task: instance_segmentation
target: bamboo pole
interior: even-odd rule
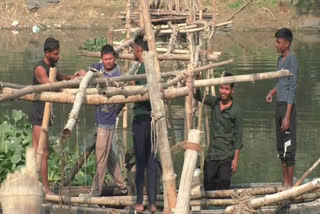
[[[146,71],[148,83],[148,87],[150,96],[150,100],[153,114],[156,115],[157,119],[154,126],[160,155],[161,163],[163,171],[163,178],[164,188],[166,189],[168,204],[171,211],[176,205],[176,175],[174,172],[173,166],[169,144],[168,139],[168,132],[165,117],[164,103],[161,98],[159,81],[160,83],[160,73],[157,73],[155,67],[155,63],[154,61],[156,58],[153,52],[143,52],[143,56],[145,64]],[[154,116],[152,120],[155,120]]]
[[[126,37],[127,39],[130,38],[130,24],[131,8],[131,0],[127,0],[126,11]]]
[[[239,13],[253,1],[251,0],[250,0],[240,8],[231,16],[230,17],[228,20],[231,20]]]
[[[86,95],[85,93],[90,80],[96,76],[98,74],[93,71],[89,70],[82,80],[81,81],[79,88],[79,92],[76,95],[74,100],[73,107],[69,115],[69,118],[65,127],[64,126],[63,135],[64,138],[69,137],[75,124],[76,124],[77,120],[80,110],[82,104],[85,100]]]
[[[84,152],[78,160],[72,169],[71,169],[69,177],[64,180],[64,186],[68,186],[71,182],[74,177],[78,172],[79,170],[82,166],[87,160],[90,155],[94,149],[95,147],[96,142],[96,138],[95,136],[93,140],[94,142],[86,148]]]
[[[187,149],[185,153],[183,169],[182,170],[180,183],[176,206],[174,210],[173,209],[173,213],[185,214],[189,213],[190,207],[190,197],[192,182],[193,175],[196,165],[198,153],[198,151]],[[196,129],[190,129],[189,132],[188,142],[191,142],[197,145],[201,144],[200,143],[201,137],[200,135],[201,131]]]
[[[172,60],[189,61],[190,59],[189,55],[183,54],[174,54],[170,53],[172,54],[158,54],[158,58],[160,61],[165,60]],[[95,57],[97,58],[101,57],[99,52],[83,51],[83,50],[78,52],[78,55],[83,56],[91,57]],[[134,60],[134,55],[132,54],[119,53],[117,58],[121,59]],[[210,61],[214,61],[218,60],[219,56],[221,55],[219,51],[218,54],[206,54],[206,59]],[[200,60],[203,60],[201,57]]]
[[[0,89],[7,87],[9,88],[20,89],[26,87],[26,85],[13,84],[13,83],[0,82]]]
[[[161,80],[160,67],[157,55],[156,47],[155,42],[155,38],[152,27],[149,9],[148,4],[148,0],[140,0],[143,11],[144,20],[145,28],[145,35],[148,42],[149,53],[144,52],[143,56],[146,68],[146,72],[147,76],[149,93],[153,95],[150,98],[153,114],[157,115],[161,115],[163,117],[156,121],[157,125],[155,126],[156,130],[156,135],[162,137],[156,137],[159,144],[159,150],[161,162],[163,169],[163,178],[164,188],[166,189],[167,197],[167,203],[171,210],[175,207],[177,194],[176,191],[176,176],[174,172],[168,139],[166,121],[164,117],[164,104],[160,94],[160,86],[159,84]]]
[[[75,204],[96,204],[109,206],[114,207],[122,207],[131,206],[135,204],[135,196],[123,196],[101,197],[72,197],[56,195],[46,195],[44,200],[50,202],[62,203]],[[227,206],[232,205],[237,201],[233,199],[205,199],[201,200],[190,200],[190,206],[198,206],[202,205],[213,206]],[[298,201],[301,200],[312,200],[317,199],[320,195],[319,191],[318,193],[308,193],[300,196]],[[157,201],[156,204],[159,208],[164,206],[164,201]],[[147,204],[149,198],[145,195],[143,203]],[[156,197],[163,199],[161,195]]]
[[[248,201],[248,207],[251,209],[257,209],[263,206],[265,206],[285,200],[293,198],[295,198],[301,195],[315,190],[320,188],[320,179],[317,179],[313,181],[297,187],[294,187],[288,190],[270,195],[267,195],[263,197],[258,198],[254,198]],[[233,213],[239,208],[233,205],[226,208],[226,213]]]
[[[251,82],[268,79],[273,79],[293,75],[287,70],[280,70],[275,72],[269,72],[253,74],[232,76],[230,77],[224,77],[212,79],[204,80],[197,80],[193,83],[195,87],[204,87],[213,85],[217,85],[233,83],[242,82]],[[89,95],[86,97],[85,104],[90,105],[98,105],[109,104],[126,103],[139,102],[144,101],[149,99],[149,96],[146,92],[146,94],[135,95],[127,97],[120,95],[114,96],[110,98],[107,98],[101,95]],[[53,92],[44,92],[40,93],[37,93],[25,95],[18,99],[29,101],[44,101],[60,103],[73,103],[75,96],[70,94]],[[186,87],[181,88],[172,88],[164,90],[164,98],[167,99],[174,99],[174,98],[187,95],[190,89]],[[15,89],[5,88],[8,94],[15,94]]]
[[[40,135],[37,149],[36,164],[38,174],[40,174],[40,172],[42,164],[43,154],[45,145],[48,144],[48,130],[51,113],[52,105],[52,103],[48,102],[45,103],[43,118]],[[56,80],[56,76],[57,72],[56,68],[50,68],[49,75],[49,80],[50,82],[54,82]]]

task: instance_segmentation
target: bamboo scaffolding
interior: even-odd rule
[[[44,91],[59,90],[57,89],[66,88],[79,87],[81,79],[75,79],[66,81],[66,80],[54,83],[50,83],[46,84],[28,86],[22,89],[18,90],[11,90],[4,87],[2,96],[0,96],[0,102],[3,101],[18,98],[16,97],[22,96],[27,94],[36,93]],[[106,78],[100,78],[90,81],[90,84],[105,84],[106,82],[111,80],[115,82],[132,81],[146,79],[146,74],[140,74],[138,75],[130,75],[111,78],[110,79]],[[193,72],[198,72],[215,67],[221,66],[232,63],[234,61],[232,60],[227,60],[197,68],[194,69]],[[179,71],[167,72],[161,73],[161,77],[166,77],[175,76],[180,73],[187,71],[185,70],[181,70]],[[88,94],[91,94],[94,89],[87,89]]]
[[[82,104],[85,100],[86,95],[85,93],[89,83],[91,79],[97,76],[98,74],[95,72],[91,70],[89,70],[86,75],[85,75],[81,81],[79,88],[79,92],[76,94],[74,102],[73,107],[69,115],[69,118],[65,127],[64,128],[63,133],[63,137],[69,137],[75,124],[76,124],[77,120],[80,110]]]
[[[253,74],[241,75],[204,80],[198,80],[194,81],[194,87],[204,87],[214,85],[218,85],[231,83],[244,82],[252,82],[260,80],[271,79],[283,77],[293,75],[287,70],[280,70],[278,71]],[[114,96],[109,98],[107,98],[101,95],[88,95],[85,100],[85,104],[90,105],[114,104],[121,103],[141,102],[149,99],[149,96],[146,92],[146,94],[135,95],[126,97],[121,95]],[[41,93],[35,93],[26,95],[19,97],[19,99],[29,101],[45,101],[59,103],[74,103],[74,95],[64,93],[52,92],[43,92]],[[174,99],[174,98],[187,95],[190,89],[186,87],[179,88],[171,88],[164,90],[164,98],[167,99]],[[14,94],[16,90],[14,89],[6,88],[3,90],[8,92],[5,94]]]
[[[320,188],[320,179],[317,179],[313,181],[300,186],[291,188],[292,189],[287,190],[277,193],[271,195],[267,195],[263,197],[250,199],[248,202],[248,207],[251,209],[257,209],[263,206],[265,206],[279,202],[289,199],[296,198],[299,196],[304,194],[315,190]],[[226,208],[226,213],[233,213],[240,208],[233,205]]]
[[[193,176],[196,165],[198,153],[199,152],[194,150],[188,149],[187,148],[185,154],[184,159],[184,163],[181,175],[180,185],[178,194],[176,207],[174,208],[173,213],[185,214],[189,213],[190,207],[190,196]],[[200,130],[195,129],[191,129],[188,133],[189,133],[188,142],[194,143],[195,145],[199,145],[200,143],[201,138],[200,134],[201,134]]]
[[[43,156],[45,145],[48,144],[48,130],[51,113],[52,105],[50,102],[46,102],[45,104],[43,117],[40,135],[37,149],[36,164],[38,174],[40,174],[40,170],[41,170]],[[57,69],[55,68],[50,68],[49,75],[49,80],[50,82],[54,82],[56,79]]]

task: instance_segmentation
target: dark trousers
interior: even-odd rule
[[[134,117],[133,124],[133,130],[134,150],[136,161],[136,174],[135,178],[137,197],[136,204],[143,204],[143,198],[144,176],[145,168],[147,169],[147,173],[148,181],[147,190],[148,194],[149,204],[155,204],[157,191],[157,163],[156,158],[151,151],[151,117],[148,115],[141,115]]]
[[[287,108],[287,103],[285,102],[277,102],[276,107],[276,130],[277,146],[278,156],[281,160],[283,164],[284,163],[289,166],[291,166],[295,165],[296,143],[296,109],[294,104],[293,104],[291,113],[289,129],[285,131],[282,131],[281,128],[282,121],[284,118],[286,114]]]
[[[232,162],[232,157],[230,157],[223,160],[211,160],[207,159],[205,160],[204,169],[204,188],[206,191],[211,190],[216,190],[229,189],[231,183],[232,169],[231,170]]]

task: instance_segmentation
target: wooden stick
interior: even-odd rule
[[[279,202],[285,200],[292,198],[295,198],[301,195],[312,191],[320,188],[320,179],[317,179],[313,181],[297,187],[294,187],[288,190],[270,195],[266,195],[266,196],[249,200],[248,204],[249,208],[253,209],[257,209],[263,206],[265,206]],[[233,205],[226,208],[226,213],[234,213],[234,212],[237,208]]]
[[[48,130],[51,113],[52,104],[50,102],[46,102],[45,104],[43,117],[40,135],[38,144],[36,160],[36,165],[38,174],[40,174],[41,166],[42,166],[43,152],[45,145],[48,144]],[[50,82],[54,82],[56,79],[56,75],[57,71],[56,68],[50,68],[49,75],[49,80]]]
[[[26,87],[26,85],[13,84],[13,83],[0,82],[0,89],[4,88],[5,87],[17,89],[20,89]]]
[[[184,163],[182,171],[178,195],[177,202],[175,209],[174,208],[173,213],[185,214],[189,213],[190,207],[190,197],[192,181],[193,175],[196,165],[198,153],[197,151],[189,149],[187,149],[185,153],[184,159]],[[190,129],[189,132],[188,142],[190,142],[194,143],[198,145],[200,144],[201,136],[200,137],[201,131],[196,129]]]
[[[64,180],[64,186],[68,186],[71,182],[74,177],[78,172],[79,170],[82,166],[87,160],[90,155],[91,154],[95,147],[96,141],[96,134],[95,137],[93,139],[93,143],[86,148],[84,152],[78,160],[74,167],[70,170],[70,174],[69,177]]]
[[[72,109],[69,115],[69,118],[65,127],[64,126],[63,135],[64,138],[69,137],[75,124],[76,124],[77,120],[80,110],[82,104],[85,100],[86,95],[85,93],[88,86],[90,80],[96,76],[99,75],[90,69],[81,81],[79,88],[79,92],[76,94]]]
[[[231,20],[239,13],[253,1],[251,0],[250,0],[240,8],[231,16],[230,17],[228,20]]]

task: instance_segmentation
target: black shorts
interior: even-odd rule
[[[281,160],[281,161],[289,166],[291,166],[295,165],[296,145],[296,111],[295,104],[293,104],[292,109],[290,120],[290,125],[288,130],[284,131],[281,130],[281,127],[282,121],[285,116],[287,109],[287,102],[277,102],[276,107],[276,130],[277,146],[278,156]]]
[[[44,102],[36,101],[38,102],[33,102],[32,105],[31,110],[30,110],[28,118],[29,118],[29,122],[33,125],[37,125],[41,126],[42,125],[44,110],[45,106],[45,102]],[[50,127],[52,124],[52,118],[50,118],[49,125]]]

